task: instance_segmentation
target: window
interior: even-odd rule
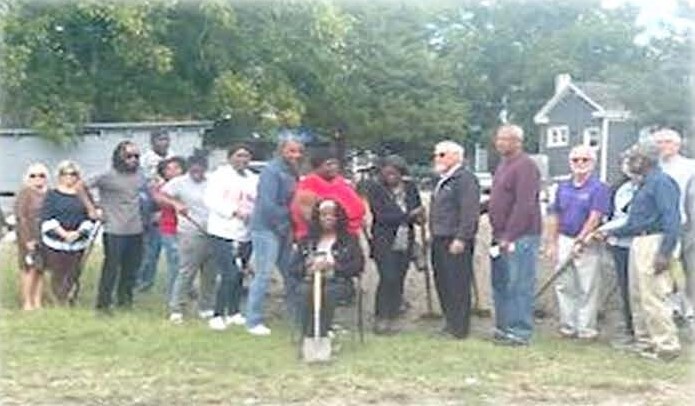
[[[584,129],[583,140],[583,144],[591,147],[595,149],[599,149],[601,145],[601,132],[599,127],[588,127]]]
[[[554,126],[548,128],[547,133],[547,148],[560,147],[567,146],[569,143],[569,126]]]

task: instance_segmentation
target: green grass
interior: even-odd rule
[[[584,345],[541,335],[530,348],[498,348],[479,335],[463,342],[446,341],[429,337],[435,325],[423,327],[423,331],[385,338],[368,335],[364,346],[352,340],[349,335],[341,339],[343,347],[334,363],[321,366],[308,366],[298,362],[288,329],[276,320],[270,323],[275,328],[272,337],[255,338],[238,329],[220,333],[208,330],[202,322],[191,320],[180,326],[172,326],[166,321],[160,295],[156,291],[138,298],[135,310],[108,318],[96,317],[92,309],[98,262],[90,263],[80,306],[72,309],[51,308],[26,314],[16,309],[16,273],[12,251],[2,250],[2,305],[0,327],[2,350],[2,404],[143,404],[181,405],[200,404],[421,404],[518,404],[542,402],[553,404],[593,404],[608,400],[620,404],[691,404],[683,392],[689,382],[687,355],[669,365],[640,359],[617,352],[600,343]]]

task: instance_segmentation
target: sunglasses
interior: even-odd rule
[[[571,158],[571,162],[576,163],[586,163],[592,160],[590,158],[580,157],[582,158],[579,157],[575,158]]]
[[[131,153],[133,154],[127,154],[125,155],[125,159],[139,159],[140,155],[136,153]]]
[[[444,152],[440,152],[438,153],[434,153],[432,157],[435,158],[437,157],[442,158],[446,156],[446,153]]]
[[[29,175],[29,178],[41,178],[45,179],[47,177],[46,174],[42,173],[33,173]]]
[[[78,172],[74,171],[67,171],[60,174],[63,176],[79,176]]]

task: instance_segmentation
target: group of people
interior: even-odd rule
[[[272,334],[263,315],[270,277],[275,266],[282,277],[288,317],[308,334],[313,331],[311,281],[318,272],[324,277],[320,334],[328,336],[335,307],[351,300],[355,293],[354,279],[366,265],[361,240],[365,236],[380,279],[376,288],[374,332],[389,335],[400,331],[405,275],[416,253],[416,228],[425,226],[430,237],[430,258],[444,322],[440,335],[457,339],[467,338],[470,328],[473,257],[480,214],[488,213],[492,229],[490,256],[495,319],[494,341],[503,346],[529,345],[534,327],[534,292],[540,243],[563,275],[556,286],[561,336],[592,340],[598,335],[597,316],[602,246],[607,243],[614,257],[624,311],[625,331],[642,354],[671,360],[681,348],[665,298],[675,288],[669,273],[678,251],[688,278],[688,293],[693,296],[692,247],[695,163],[679,155],[680,137],[674,130],[662,130],[625,153],[623,169],[628,180],[613,192],[595,175],[596,153],[590,146],[577,146],[569,153],[570,180],[560,183],[551,205],[548,231],[543,233],[540,199],[541,177],[537,165],[523,150],[524,131],[516,125],[502,125],[495,133],[494,144],[502,159],[495,172],[489,201],[482,203],[477,177],[465,166],[465,148],[450,139],[434,145],[433,169],[439,176],[426,209],[416,183],[408,175],[407,163],[397,154],[380,159],[377,177],[357,187],[341,175],[340,160],[329,148],[312,152],[309,172],[304,174],[304,144],[291,134],[280,139],[276,156],[258,174],[248,168],[253,151],[244,143],[228,148],[227,162],[209,173],[207,156],[197,153],[185,159],[172,153],[167,132],[152,133],[150,149],[141,158],[138,146],[129,140],[119,143],[113,152],[110,170],[84,180],[76,163],[66,161],[57,166],[58,186],[48,190],[48,170],[43,164],[30,165],[16,203],[23,304],[25,310],[41,307],[41,270],[51,270],[53,292],[60,302],[70,300],[79,278],[85,250],[102,225],[104,254],[96,304],[99,314],[111,314],[115,289],[117,308],[131,308],[135,291],[147,292],[154,284],[160,251],[166,251],[166,300],[170,322],[181,324],[193,299],[197,299],[198,317],[208,319],[210,329],[223,330],[232,325],[244,326],[250,334],[261,336]],[[245,307],[241,305],[244,275],[251,276]]]
[[[685,158],[679,154],[682,141],[678,133],[669,129],[661,129],[625,152],[621,158],[624,179],[612,188],[600,181],[594,172],[596,161],[595,149],[587,146],[577,146],[569,153],[570,179],[560,184],[550,209],[550,224],[546,237],[546,253],[558,266],[557,272],[563,272],[555,288],[559,310],[560,336],[592,341],[598,336],[597,317],[601,284],[601,252],[607,247],[613,257],[619,294],[622,304],[622,338],[613,342],[616,347],[632,350],[647,358],[669,360],[678,356],[681,348],[678,329],[674,321],[673,297],[680,297],[678,310],[690,330],[693,326],[693,255],[692,248],[695,241],[695,160]],[[684,287],[674,282],[674,277],[684,276],[686,281]]]

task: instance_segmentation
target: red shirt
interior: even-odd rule
[[[177,232],[177,216],[175,210],[172,206],[162,206],[160,211],[159,226],[160,233],[163,235],[175,235]],[[157,191],[161,191],[161,187],[165,184],[163,184],[155,188]]]
[[[308,234],[308,225],[302,214],[304,207],[307,203],[311,203],[312,199],[306,198],[310,195],[314,195],[317,199],[332,199],[338,202],[346,212],[348,223],[348,232],[354,235],[358,235],[362,225],[363,218],[365,214],[365,205],[360,197],[353,188],[343,177],[339,176],[329,181],[317,175],[312,173],[300,180],[297,185],[295,192],[295,198],[292,202],[290,208],[293,225],[294,239],[299,240]]]

